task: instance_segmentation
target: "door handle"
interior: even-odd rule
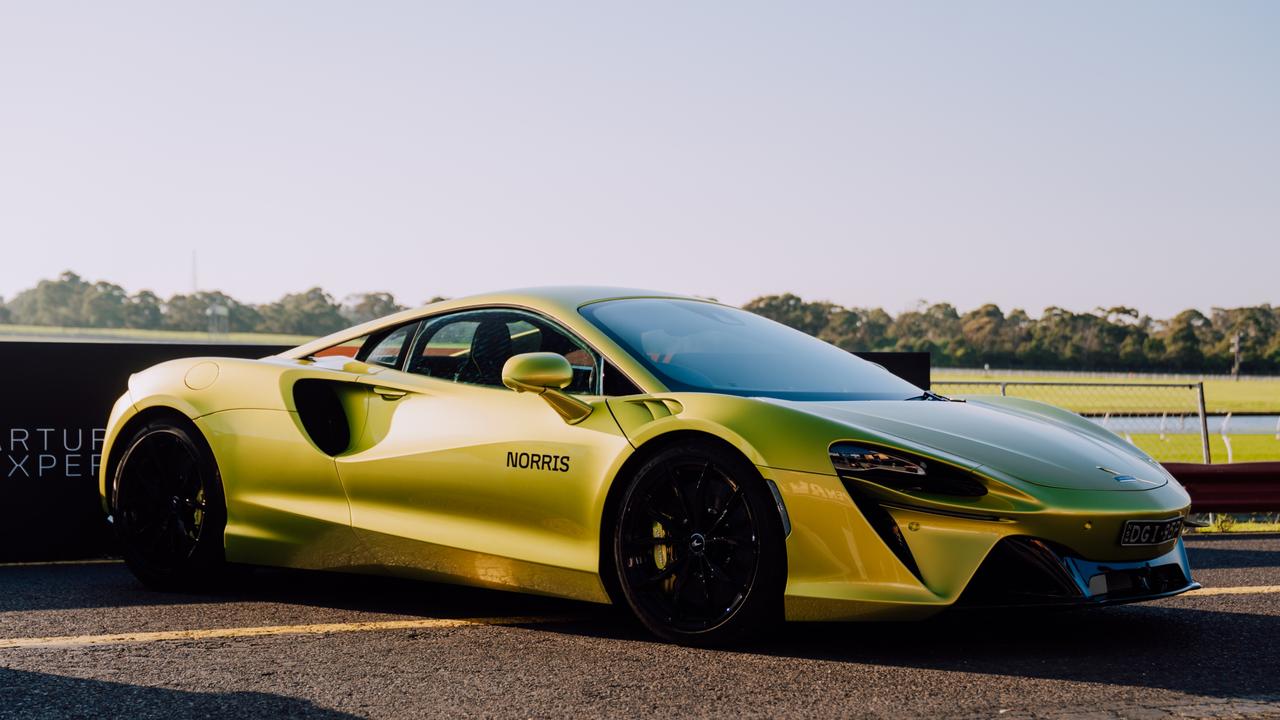
[[[392,401],[397,400],[408,394],[407,391],[392,388],[383,386],[376,386],[371,390],[385,400]]]

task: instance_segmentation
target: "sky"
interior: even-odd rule
[[[1160,318],[1187,309],[1280,302],[1280,3],[1272,2],[773,2],[83,2],[0,0],[0,297],[66,271],[164,295],[191,291],[194,252],[199,286],[258,303],[318,285],[337,295],[389,290],[404,304],[511,287],[554,284],[622,285],[684,292],[738,303],[772,292],[899,312],[925,301],[1031,310],[1128,305]]]

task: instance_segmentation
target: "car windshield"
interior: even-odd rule
[[[879,366],[804,333],[746,311],[703,301],[659,298],[634,298],[598,302],[584,306],[580,313],[632,355],[672,391],[710,392],[806,401],[853,400],[903,400],[920,396],[923,391]]]

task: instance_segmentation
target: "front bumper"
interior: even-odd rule
[[[776,483],[794,528],[787,539],[788,579],[785,595],[786,618],[799,621],[900,620],[924,618],[956,605],[975,582],[979,571],[1004,577],[1005,583],[987,582],[984,592],[965,596],[966,604],[988,606],[1035,605],[1100,605],[1151,599],[1195,588],[1180,540],[1161,546],[1124,547],[1118,543],[1125,521],[1133,519],[1161,520],[1187,511],[1188,498],[1175,484],[1144,492],[1104,493],[1045,489],[1033,506],[989,510],[976,507],[911,507],[915,497],[860,494],[858,501],[836,476],[760,467],[764,476]],[[1044,542],[1052,551],[1034,563],[1062,569],[1051,571],[1019,569],[1002,573],[984,569],[1005,553],[995,551],[1021,539]],[[1004,501],[1002,497],[989,495],[982,499],[987,506]],[[1029,589],[1007,581],[1011,578],[1035,583]]]
[[[1172,550],[1146,561],[1102,562],[1087,560],[1054,543],[1030,537],[1007,537],[997,543],[956,603],[963,607],[1094,606],[1146,601],[1174,595],[1201,587],[1193,581],[1183,541],[1179,539]]]

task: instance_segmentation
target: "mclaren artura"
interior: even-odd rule
[[[612,288],[550,288],[501,293],[443,302],[380,319],[260,360],[205,357],[170,361],[135,374],[111,414],[100,481],[103,501],[132,571],[150,587],[179,588],[215,582],[227,563],[399,575],[624,605],[658,636],[687,643],[721,642],[783,618],[795,621],[923,618],[953,606],[1098,605],[1163,597],[1194,588],[1180,535],[1190,498],[1174,479],[1145,453],[1088,420],[1050,405],[1004,397],[943,398],[827,343],[745,311],[698,298]]]

